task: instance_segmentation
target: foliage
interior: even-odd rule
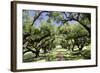
[[[23,61],[26,62],[39,61],[41,60],[46,61],[71,60],[88,59],[92,58],[91,57],[90,51],[90,47],[87,47],[86,46],[90,46],[91,42],[91,30],[90,32],[91,26],[90,28],[91,21],[90,16],[92,16],[88,13],[82,13],[66,12],[48,11],[32,11],[24,10],[23,13],[23,58],[24,56]],[[61,46],[61,48],[59,48],[60,52],[58,52],[56,46]],[[30,12],[33,12],[33,16],[30,15]],[[84,47],[85,47],[87,48],[84,51]],[[61,58],[57,58],[58,55]],[[60,51],[62,50],[62,47],[64,51]],[[26,53],[31,52],[28,54]],[[29,59],[30,58],[32,59]]]

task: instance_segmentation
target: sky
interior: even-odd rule
[[[47,21],[49,17],[46,15],[48,13],[42,13],[40,17],[38,17],[40,18],[36,20],[34,24],[37,28],[38,26],[39,28],[41,21],[44,21],[48,23]],[[27,12],[28,16],[32,18],[32,21],[35,15],[36,11],[37,10],[23,10],[23,13],[25,11],[29,12],[28,13]],[[52,24],[58,27],[59,26],[63,24],[60,22],[57,23],[54,19],[51,24]],[[74,21],[70,21],[67,23],[72,24],[76,24],[78,22]],[[66,17],[63,13],[62,15],[65,20],[66,18]]]

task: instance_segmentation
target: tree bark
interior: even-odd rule
[[[41,51],[38,50],[34,53],[36,54],[35,58],[39,57],[39,52]]]

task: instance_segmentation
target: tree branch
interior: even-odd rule
[[[28,50],[22,53],[26,54],[24,53],[31,51],[32,53],[36,53],[37,52],[33,50],[28,47],[26,47]]]
[[[79,20],[80,13],[78,13],[78,15],[76,19],[74,17],[72,18],[68,17],[66,13],[64,11],[63,13],[66,17],[66,19],[61,21],[65,22],[72,21],[73,20],[78,22],[79,24],[80,22],[80,26],[81,25],[89,32],[89,36],[91,36],[91,32],[90,28],[85,25],[80,21]],[[70,15],[71,15],[71,14],[70,13]]]
[[[47,12],[49,11],[42,11],[38,14],[39,15],[35,17],[31,25],[33,25],[38,18],[39,18],[42,13]]]

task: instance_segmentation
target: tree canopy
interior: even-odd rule
[[[90,45],[91,43],[91,14],[89,13],[85,13],[71,12],[67,12],[51,11],[42,11],[36,10],[38,11],[34,10],[23,10],[23,54],[28,53],[26,52],[31,52],[36,55],[33,57],[38,58],[40,54],[41,53],[43,52],[44,54],[48,53],[53,50],[56,46],[61,45],[63,49],[70,50],[74,51],[76,47],[77,48],[79,49],[78,52],[83,51],[83,48]]]

